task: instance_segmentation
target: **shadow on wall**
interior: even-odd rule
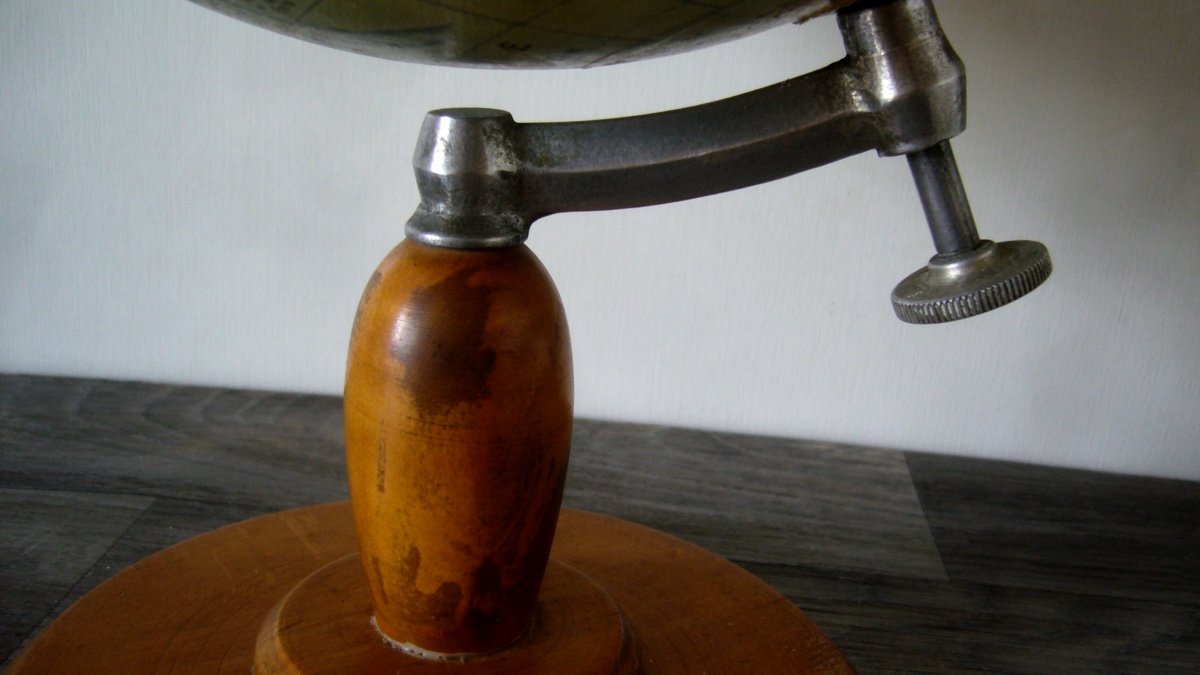
[[[941,3],[940,14],[970,39],[955,42],[968,65],[971,122],[962,144],[973,143],[972,126],[1006,147],[965,153],[971,181],[1012,186],[1007,190],[976,190],[978,211],[995,214],[1012,213],[1018,219],[1046,218],[1044,237],[1055,258],[1056,272],[1045,294],[1054,296],[1061,312],[1046,340],[1028,362],[1026,420],[1035,425],[1030,434],[1048,447],[1075,448],[1078,456],[1097,448],[1115,458],[1113,468],[1138,470],[1157,463],[1176,475],[1200,477],[1200,458],[1192,451],[1200,430],[1193,408],[1200,395],[1200,359],[1194,336],[1200,333],[1200,198],[1200,95],[1200,48],[1193,37],[1200,24],[1200,4],[1186,0],[1132,4],[1115,0],[1104,0],[1068,9],[1062,4],[1029,2]],[[1014,113],[1005,92],[1022,89],[1024,110]],[[1036,172],[1022,160],[1036,156]]]

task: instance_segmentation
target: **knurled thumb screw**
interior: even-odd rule
[[[893,308],[898,318],[909,323],[925,324],[946,322],[977,315],[1012,302],[1033,290],[1049,277],[1053,268],[1048,251],[1042,243],[1031,241],[1013,241],[997,243],[979,238],[949,141],[943,141],[929,148],[906,155],[911,169],[937,252],[925,267],[910,275],[897,285],[892,294]]]

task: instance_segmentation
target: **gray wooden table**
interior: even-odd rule
[[[1029,466],[835,444],[579,420],[565,499],[570,506],[611,514],[676,534],[733,560],[780,589],[824,628],[861,672],[1200,673],[1200,484]],[[170,544],[225,524],[284,508],[345,499],[339,398],[232,390],[8,375],[0,377],[0,660],[5,658],[86,591],[128,565]]]

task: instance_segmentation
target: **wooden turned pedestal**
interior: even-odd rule
[[[743,570],[711,553],[653,530],[591,514],[560,510],[572,424],[571,356],[562,306],[545,270],[524,245],[485,251],[457,251],[404,242],[385,259],[365,290],[352,335],[345,393],[346,450],[352,504],[318,506],[253,519],[179,544],[128,569],[80,600],[13,662],[11,673],[233,673],[237,675],[432,674],[610,675],[701,673],[786,674],[851,671],[833,644],[789,601]]]
[[[382,639],[374,623],[363,618],[372,616],[372,604],[358,554],[352,554],[326,565],[299,583],[271,612],[262,625],[256,646],[254,672],[260,674],[340,675],[346,673],[396,672],[433,675],[456,673],[467,669],[462,661],[421,659]],[[579,571],[563,563],[552,561],[543,582],[539,607],[526,633],[512,645],[491,655],[474,658],[476,671],[537,674],[576,673],[583,675],[636,674],[637,660],[631,632],[614,600],[603,589]]]

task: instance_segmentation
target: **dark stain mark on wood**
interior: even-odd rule
[[[386,577],[382,567],[380,559],[376,556],[372,556],[371,561],[371,568],[374,578],[374,584],[385,603],[388,601],[387,585],[385,581]]]
[[[387,452],[386,441],[386,436],[380,432],[377,444],[376,479],[376,490],[381,493],[385,492],[386,482]]]
[[[485,346],[489,343],[486,333],[494,289],[472,284],[473,269],[463,269],[432,285],[413,292],[408,311],[421,320],[413,323],[432,328],[432,333],[425,331],[401,330],[392,345],[390,354],[403,365],[402,385],[412,396],[417,407],[426,415],[444,414],[455,406],[487,398],[489,393],[488,381],[496,362],[496,351]]]
[[[414,624],[433,624],[445,621],[453,617],[462,599],[463,593],[459,584],[452,582],[442,582],[434,593],[422,593],[417,586],[417,579],[421,564],[421,553],[418,547],[410,547],[396,574],[397,584],[393,587],[400,589],[405,598],[398,604],[405,614],[405,620]]]
[[[365,287],[356,310],[355,320],[353,325],[356,329],[359,323],[360,318],[364,309],[370,302],[378,288],[382,280],[382,272],[377,270],[372,275]]]

